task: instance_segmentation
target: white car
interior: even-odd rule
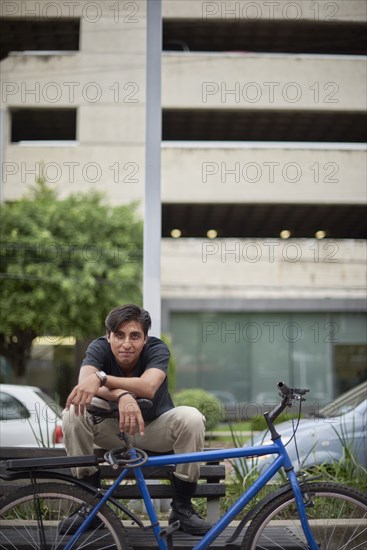
[[[56,402],[39,388],[34,386],[20,385],[0,384],[0,438],[2,447],[11,446],[35,446],[44,447],[61,446],[62,442],[61,413],[62,409]]]
[[[299,456],[301,467],[305,469],[324,464],[331,464],[345,459],[345,450],[358,463],[363,467],[367,468],[367,382],[364,382],[341,396],[322,409],[319,414],[312,417],[300,419],[296,434],[297,444],[296,448],[293,433],[298,421],[288,421],[276,424],[276,428],[282,436],[283,441],[287,446],[288,453],[297,470],[298,456]],[[254,459],[243,462],[239,460],[235,462],[240,472],[245,473],[253,469],[260,471],[274,460],[274,456],[265,455]],[[264,430],[255,437],[253,444],[258,445],[271,444],[269,430]]]

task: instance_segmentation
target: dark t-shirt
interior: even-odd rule
[[[153,406],[149,409],[142,410],[142,415],[145,421],[149,421],[153,420],[165,412],[173,408],[174,406],[168,390],[167,373],[168,375],[168,364],[170,353],[163,341],[155,337],[148,337],[147,341],[143,348],[138,361],[132,373],[132,377],[140,377],[144,372],[150,368],[156,368],[163,371],[166,377],[153,398]],[[86,354],[81,366],[90,365],[104,371],[106,374],[118,377],[125,377],[125,374],[117,362],[112,352],[111,347],[107,340],[106,336],[98,338],[91,342],[87,349]]]

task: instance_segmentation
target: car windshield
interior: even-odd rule
[[[52,410],[57,416],[61,417],[62,409],[62,407],[58,404],[47,394],[38,388],[35,392],[42,399],[43,399]]]
[[[364,400],[367,398],[367,382],[363,382],[354,388],[343,394],[327,405],[320,410],[320,416],[328,418],[342,415],[353,409]]]

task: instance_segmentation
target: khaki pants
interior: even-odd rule
[[[175,454],[202,451],[204,445],[205,427],[205,417],[195,408],[187,406],[179,406],[163,414],[154,420],[146,423],[144,436],[137,435],[129,437],[133,445],[146,451],[165,452],[173,450]],[[68,411],[63,411],[63,431],[65,448],[69,456],[93,455],[95,445],[107,450],[122,446],[123,442],[118,436],[119,431],[118,420],[114,419],[106,419],[94,426],[88,414],[75,416],[73,407]],[[177,464],[175,474],[184,481],[195,482],[199,479],[199,463]],[[73,475],[80,478],[94,474],[97,468],[92,467],[73,468]]]

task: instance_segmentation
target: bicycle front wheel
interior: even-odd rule
[[[3,498],[0,502],[0,550],[59,550],[63,549],[76,531],[78,522],[96,505],[98,497],[78,487],[59,483],[41,483],[35,486],[30,485],[22,488]],[[131,550],[126,533],[123,528],[122,523],[108,506],[104,505],[93,520],[90,528],[81,535],[73,547],[75,550],[85,548],[98,550],[103,549]]]
[[[349,550],[365,548],[367,537],[367,498],[356,490],[333,483],[308,483],[307,487],[311,497],[311,503],[306,510],[312,532],[320,550]],[[293,492],[289,490],[275,498],[263,507],[254,518],[247,530],[241,546],[242,550],[263,550],[280,549],[304,550],[309,549],[298,515]],[[307,492],[303,487],[303,493]]]

